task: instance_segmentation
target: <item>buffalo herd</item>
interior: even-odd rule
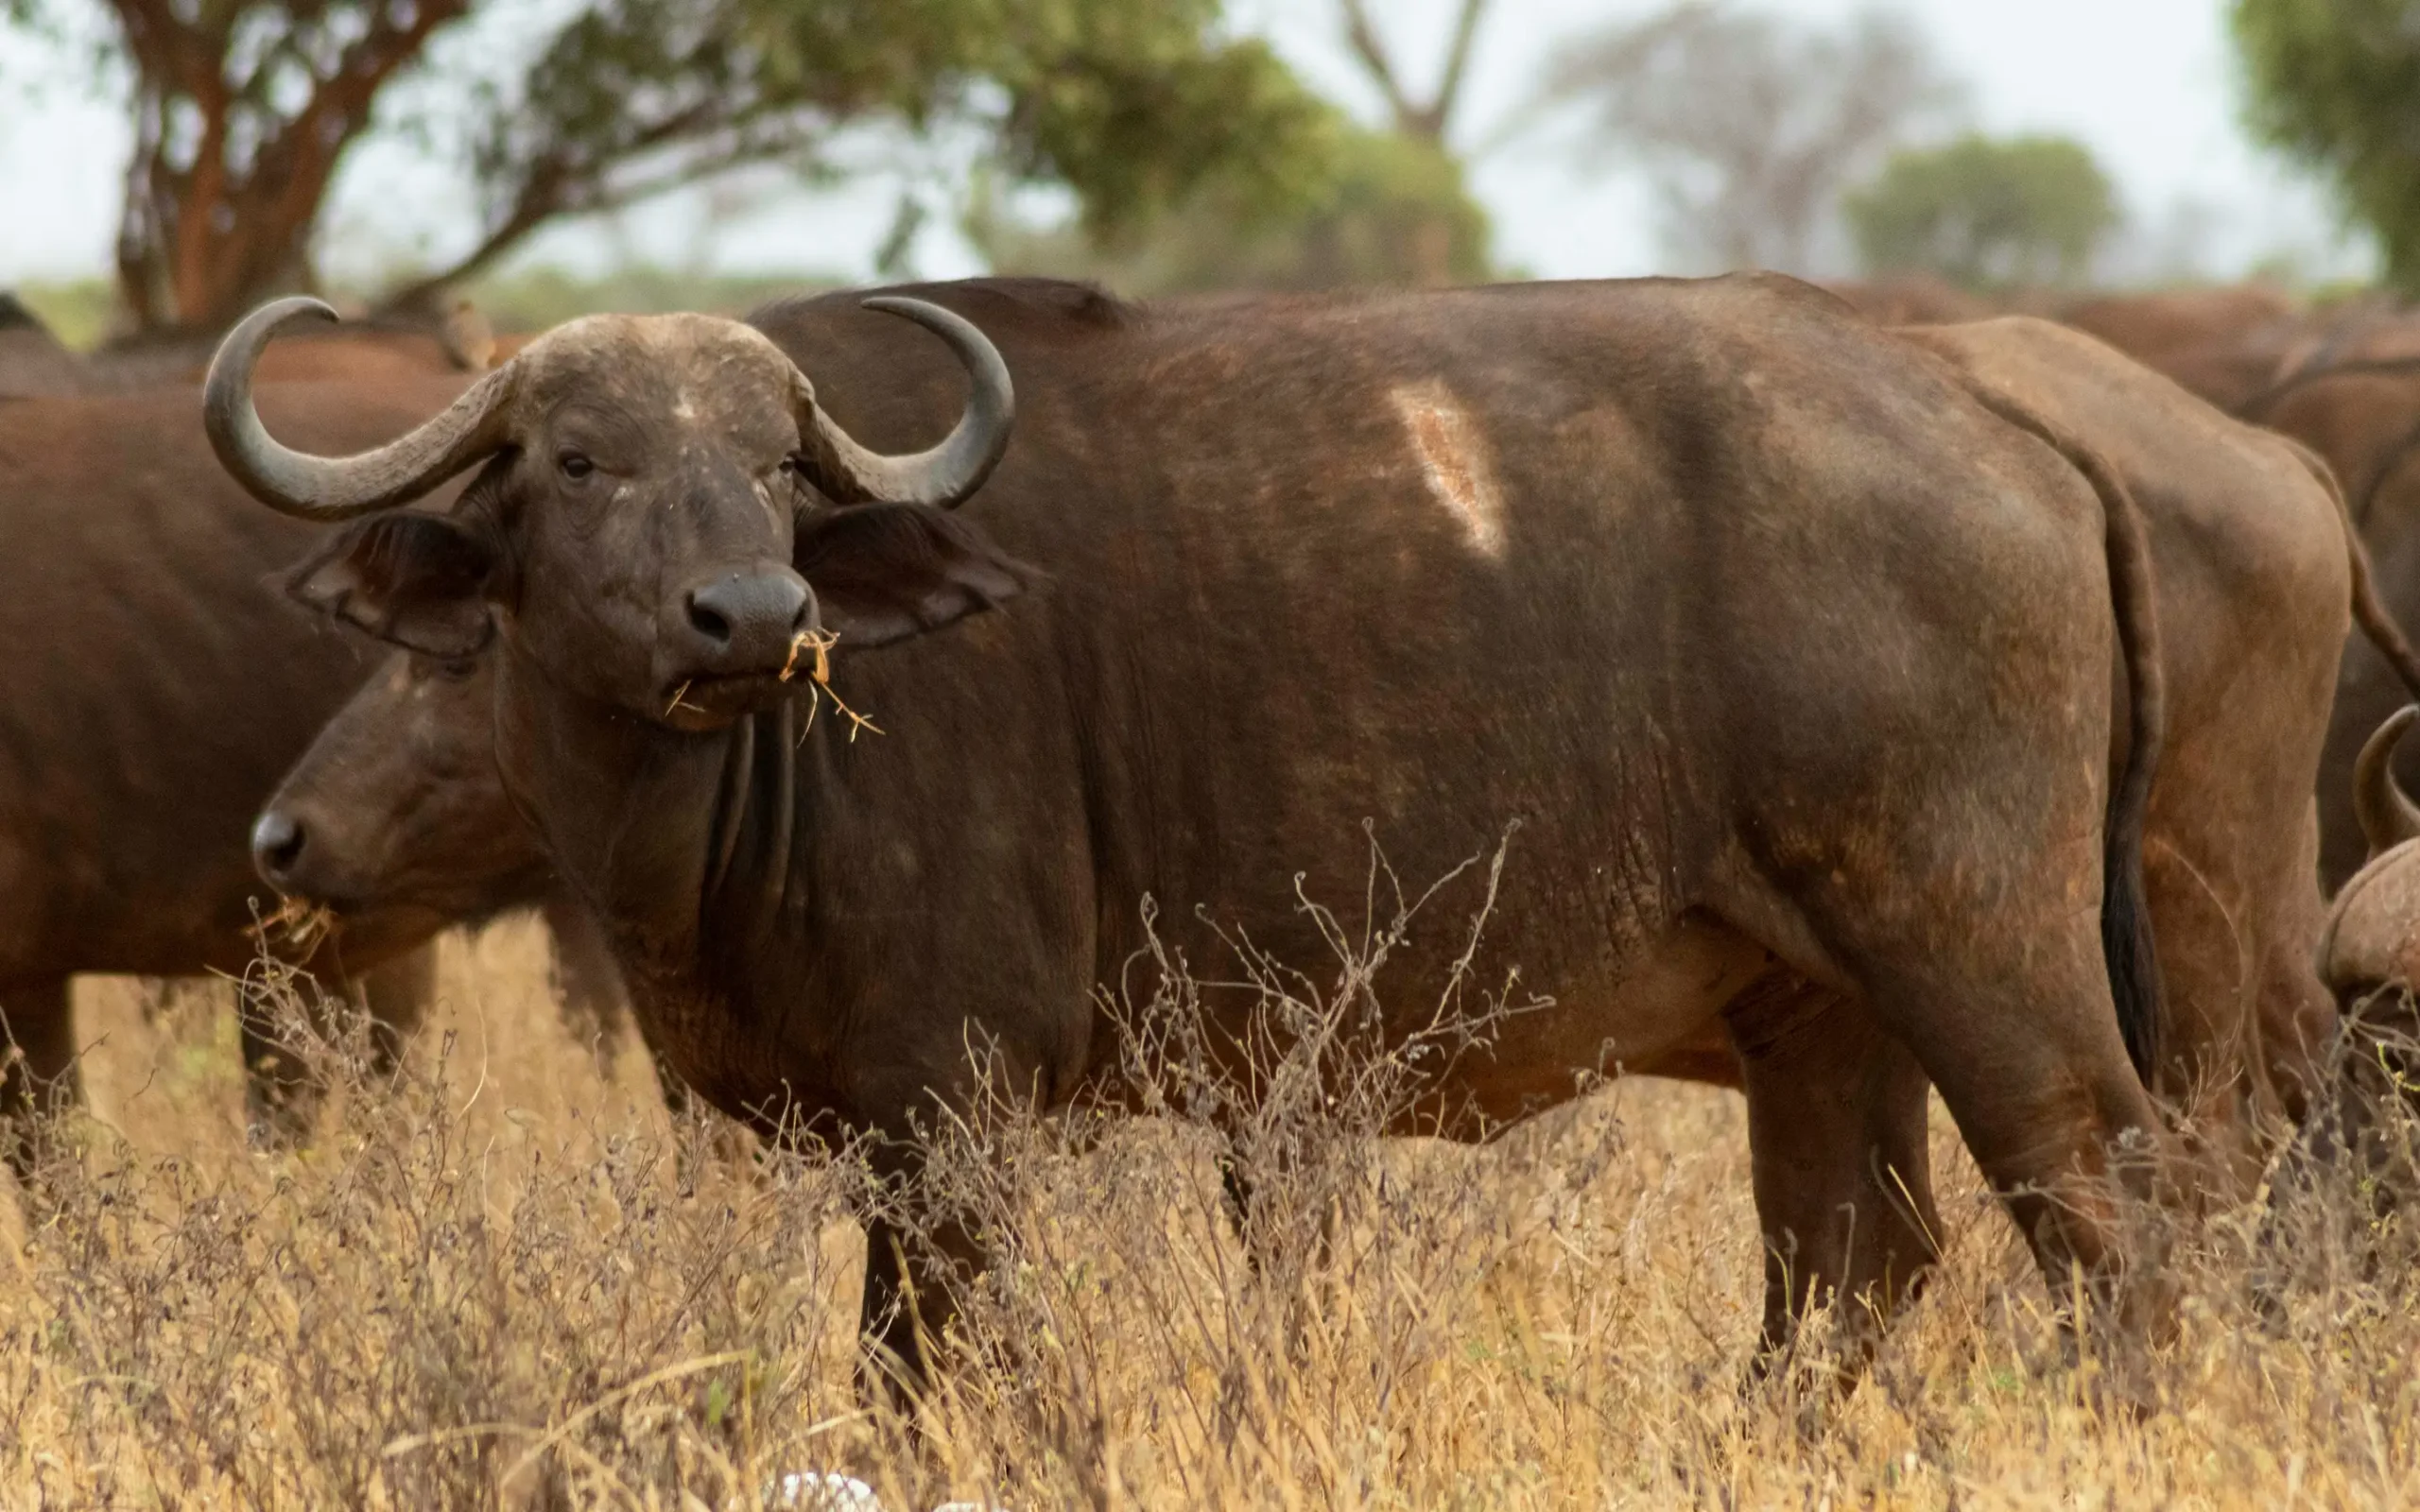
[[[783,301],[749,317],[588,317],[477,372],[393,333],[350,341],[316,300],[273,301],[225,337],[198,393],[182,370],[105,385],[25,331],[1,331],[0,526],[0,1005],[13,1047],[4,1096],[21,1165],[43,1097],[73,1095],[72,974],[231,971],[277,948],[361,990],[391,1056],[418,1014],[432,934],[519,907],[545,907],[579,997],[629,1009],[673,1089],[779,1140],[855,1137],[911,1210],[930,1121],[1003,1086],[1036,1108],[1132,1107],[1137,1095],[1104,987],[1155,949],[1206,963],[1240,937],[1280,962],[1333,955],[1311,899],[1364,896],[1373,837],[1395,876],[1439,878],[1445,907],[1492,910],[1485,953],[1527,1001],[1430,1073],[1400,1132],[1481,1139],[1619,1069],[1716,1082],[1744,1092],[1767,1268],[1766,1345],[1832,1295],[1884,1319],[1920,1287],[1938,1252],[1925,1121],[1935,1090],[2057,1291],[2076,1266],[2119,1316],[2156,1330],[2166,1306],[2156,1265],[2128,1264],[2122,1204],[2242,1200],[2288,1129],[2331,1099],[2341,1016],[2372,1026],[2420,966],[2420,816],[2393,761],[2420,663],[2397,627],[2420,610],[2420,321],[2366,303],[2313,314],[2255,289],[2138,297],[2002,318],[1914,293],[1742,277],[1127,303],[1086,285],[999,278]],[[914,1244],[871,1210],[862,1328],[882,1379],[912,1387],[980,1238],[938,1218]],[[1416,929],[1396,942],[1375,1042],[1415,1040],[1471,977],[1467,939]],[[311,1106],[270,1042],[245,1041],[263,1122],[299,1134]],[[1264,1036],[1260,994],[1204,986],[1212,1054]],[[334,922],[323,939],[260,939],[269,916]]]

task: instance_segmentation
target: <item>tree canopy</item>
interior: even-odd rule
[[[2230,19],[2248,87],[2250,122],[2256,134],[2326,175],[2347,212],[2376,232],[2383,252],[2386,278],[2407,294],[2420,294],[2420,4],[2410,0],[2233,0]]]
[[[1073,189],[1088,227],[1106,233],[1214,188],[1246,217],[1285,206],[1324,180],[1335,120],[1262,43],[1227,34],[1220,0],[611,0],[579,9],[508,70],[406,93],[408,108],[380,110],[396,79],[428,68],[430,43],[496,0],[103,0],[114,25],[108,43],[128,65],[136,138],[116,255],[121,300],[142,328],[216,328],[268,293],[312,284],[311,243],[320,206],[348,149],[371,130],[402,129],[460,158],[476,182],[480,235],[468,253],[394,294],[409,303],[486,266],[550,219],[615,208],[743,164],[772,163],[830,172],[834,143],[847,130],[883,124],[922,138],[972,131],[996,173]],[[8,0],[0,11],[38,25],[61,0]]]
[[[1927,120],[1957,109],[1961,94],[1912,22],[1889,11],[1866,11],[1833,26],[1806,24],[1719,0],[1674,0],[1641,19],[1619,21],[1575,41],[1547,71],[1544,105],[1578,111],[1582,119],[1582,146],[1592,162],[1642,167],[1662,202],[1666,247],[1682,264],[1708,270],[1761,266],[1811,275],[1836,257],[1840,193]]]
[[[1478,282],[1492,277],[1489,218],[1469,192],[1465,166],[1447,142],[1489,0],[1458,0],[1434,88],[1422,94],[1409,86],[1365,0],[1340,0],[1340,38],[1380,96],[1388,118],[1382,128],[1340,125],[1331,170],[1279,214],[1255,215],[1232,187],[1214,191],[1127,227],[1068,226],[1036,231],[1003,213],[998,195],[980,185],[965,216],[967,232],[994,266],[1003,271],[1089,278],[1134,296],[1219,289],[1297,289],[1378,285],[1426,286]]]
[[[1929,271],[1969,289],[2069,284],[2087,274],[2093,256],[2120,221],[2115,187],[2087,148],[2070,138],[2037,135],[2000,139],[1971,133],[1940,147],[1905,151],[1893,157],[1874,182],[1847,197],[1843,206],[1869,273]]]
[[[1461,164],[1437,143],[1392,132],[1348,127],[1339,139],[1337,170],[1288,213],[1257,219],[1242,215],[1228,193],[1211,192],[1123,235],[1096,236],[1078,226],[1039,231],[1022,228],[981,199],[967,218],[970,237],[998,270],[1093,279],[1130,296],[1238,288],[1288,290],[1371,285],[1420,286],[1481,281],[1491,276],[1488,218],[1467,191]]]

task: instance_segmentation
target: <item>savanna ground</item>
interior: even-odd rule
[[[1750,1386],[1762,1276],[1739,1099],[1647,1079],[1618,1083],[1483,1150],[1351,1138],[1363,1101],[1303,1097],[1271,1116],[1296,1154],[1262,1168],[1255,1269],[1224,1216],[1208,1138],[1178,1122],[1132,1121],[1092,1141],[1011,1119],[956,1132],[958,1189],[1010,1256],[970,1302],[921,1437],[861,1409],[852,1379],[861,1238],[847,1214],[864,1178],[848,1159],[734,1155],[707,1125],[668,1115],[635,1044],[605,1065],[554,1010],[536,926],[510,922],[444,946],[442,1002],[397,1089],[340,1088],[316,1146],[295,1154],[248,1149],[227,991],[147,1004],[131,982],[78,988],[95,1116],[74,1121],[46,1207],[0,1203],[12,1276],[0,1290],[0,1506],[716,1507],[781,1505],[781,1476],[804,1469],[860,1474],[893,1510],[960,1498],[1009,1507],[2113,1506],[2402,1506],[2420,1498],[2420,1248],[2341,1181],[2315,1194],[2264,1249],[2257,1209],[2221,1214],[2175,1239],[2168,1264],[2184,1285],[2177,1337],[2148,1354],[2084,1323],[2083,1348],[2064,1344],[2043,1284],[1936,1110],[1947,1265],[1845,1400],[1820,1385],[1820,1361]],[[2263,1253],[2286,1258],[2266,1302],[2253,1280]]]

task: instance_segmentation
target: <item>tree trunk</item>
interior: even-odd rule
[[[377,7],[364,33],[334,50],[308,8],[202,6],[194,20],[171,0],[112,0],[135,70],[135,147],[129,171],[115,258],[121,296],[138,332],[216,332],[268,296],[314,286],[309,249],[321,204],[345,148],[367,128],[376,90],[422,49],[430,32],[465,12],[471,0],[421,0],[409,7]],[[235,32],[244,31],[246,77],[233,76]],[[298,108],[286,96],[298,70],[311,82]],[[285,27],[263,43],[260,24],[266,16]]]

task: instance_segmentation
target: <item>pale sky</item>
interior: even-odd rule
[[[2192,262],[2224,276],[2282,249],[2317,267],[2358,272],[2368,266],[2315,189],[2251,146],[2238,125],[2238,96],[2221,0],[1898,0],[1932,39],[1949,71],[1969,83],[1979,125],[1993,131],[2060,130],[2085,140],[2118,180],[2134,221],[2155,236],[2190,232]],[[3,39],[0,45],[0,282],[106,272],[130,133],[119,115],[55,55]],[[685,194],[619,219],[562,226],[533,243],[526,258],[591,267],[629,252],[736,271],[866,275],[898,194],[897,180],[875,177],[846,190],[806,197],[769,180],[725,189],[718,217],[708,217],[703,193]],[[1634,178],[1581,172],[1565,155],[1520,139],[1476,164],[1474,188],[1494,217],[1498,258],[1548,277],[1656,272],[1660,254],[1646,197]],[[379,144],[348,162],[331,205],[331,259],[359,263],[416,248],[433,256],[468,243],[473,215],[462,180],[400,144]],[[1478,141],[1523,101],[1556,42],[1582,28],[1655,9],[1655,0],[1498,0],[1479,42],[1457,135]],[[1267,34],[1320,88],[1375,117],[1374,99],[1340,45],[1332,8],[1322,0],[1230,0],[1238,25]],[[1407,74],[1425,81],[1439,65],[1451,0],[1373,0]],[[939,277],[980,270],[950,227],[935,225],[918,241],[916,270]],[[513,0],[510,16],[451,44],[475,51],[525,32],[566,0]],[[1742,0],[1806,20],[1837,19],[1865,7],[1858,0]]]

